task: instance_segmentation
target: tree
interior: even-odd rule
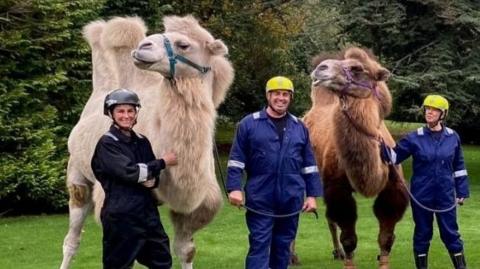
[[[96,16],[95,10],[99,4],[93,0],[72,1],[64,0],[5,0],[0,3],[0,78],[0,147],[2,154],[0,158],[0,213],[10,211],[17,213],[48,211],[66,207],[65,181],[64,170],[66,166],[66,138],[72,126],[72,119],[77,118],[84,100],[90,93],[89,76],[90,72],[89,51],[81,38],[80,29],[82,25]]]
[[[441,93],[451,102],[451,110],[448,116],[448,124],[457,129],[465,142],[479,142],[480,123],[478,119],[480,111],[479,93],[480,49],[477,45],[480,40],[480,5],[478,1],[461,0],[457,1],[427,0],[385,0],[363,1],[352,0],[336,2],[336,5],[341,15],[342,37],[345,41],[363,45],[372,49],[394,74],[390,84],[394,98],[394,108],[392,119],[403,121],[419,121],[419,106],[426,95],[432,93]]]
[[[159,29],[161,29],[162,18],[164,14],[172,11],[172,7],[168,2],[176,2],[174,1],[148,0],[106,0],[100,12],[100,17],[105,18],[116,16],[138,16],[145,20],[150,32],[154,32]]]

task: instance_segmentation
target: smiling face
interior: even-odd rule
[[[112,117],[115,123],[123,130],[129,130],[135,125],[137,114],[137,110],[134,105],[126,104],[119,104],[114,107],[112,113]]]
[[[267,93],[267,98],[268,106],[267,111],[271,116],[275,117],[279,117],[284,115],[287,111],[292,98],[292,94],[291,91],[287,90],[272,90]]]

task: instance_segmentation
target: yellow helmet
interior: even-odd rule
[[[447,99],[439,95],[428,95],[424,100],[423,105],[424,107],[427,106],[442,110],[444,112],[448,111],[449,107],[449,103]]]
[[[286,90],[290,91],[294,94],[294,89],[293,82],[289,79],[286,77],[281,76],[277,76],[270,79],[269,79],[266,85],[266,93],[276,90]]]

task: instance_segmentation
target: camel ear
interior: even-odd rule
[[[206,45],[208,49],[212,54],[213,55],[221,55],[221,56],[229,54],[228,53],[228,49],[224,43],[219,39],[217,39],[212,42],[208,41]]]
[[[391,74],[390,71],[384,68],[382,68],[377,72],[376,76],[376,80],[379,81],[387,81],[389,78]]]

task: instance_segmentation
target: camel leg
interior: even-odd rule
[[[290,245],[290,250],[289,265],[293,266],[297,266],[301,265],[299,258],[295,250],[295,241],[294,239]]]
[[[200,206],[192,212],[188,214],[179,213],[174,211],[169,211],[174,228],[175,235],[174,236],[174,253],[178,256],[181,263],[182,269],[193,269],[193,261],[195,254],[195,245],[193,241],[193,234],[200,229],[204,227],[213,220],[214,217],[219,210],[222,204],[222,197],[220,191],[217,190],[207,196]]]
[[[333,244],[334,249],[332,253],[333,255],[334,260],[344,260],[345,258],[345,254],[342,248],[341,247],[337,231],[338,225],[337,227],[336,223],[329,219],[328,220],[328,225],[330,232]]]
[[[63,260],[60,269],[68,269],[72,259],[79,247],[82,228],[87,215],[92,206],[91,195],[91,185],[82,185],[70,184],[68,187],[70,197],[69,202],[69,229],[67,234],[65,237],[63,245]]]
[[[380,269],[389,269],[389,254],[394,243],[395,237],[394,230],[396,225],[401,219],[408,205],[408,195],[405,189],[400,183],[402,179],[398,178],[392,173],[389,174],[389,182],[385,188],[377,197],[374,204],[374,212],[379,222],[380,228],[378,238],[378,242],[380,249],[380,254],[378,257]]]
[[[345,258],[345,254],[342,248],[341,247],[337,231],[338,226],[332,221],[328,218],[328,224],[332,239],[334,249],[332,252],[335,261],[336,260],[344,260]],[[291,242],[290,249],[290,254],[289,265],[294,266],[302,265],[301,264],[298,255],[296,254],[295,247],[295,240]]]
[[[333,180],[325,185],[324,190],[324,198],[326,205],[326,216],[328,220],[337,224],[341,230],[340,239],[345,254],[344,269],[354,269],[356,268],[353,262],[354,250],[356,249],[357,239],[355,228],[357,217],[357,212],[356,203],[352,195],[352,189],[348,183],[347,178],[337,180]],[[335,247],[336,231],[335,227],[335,237],[332,237]]]

